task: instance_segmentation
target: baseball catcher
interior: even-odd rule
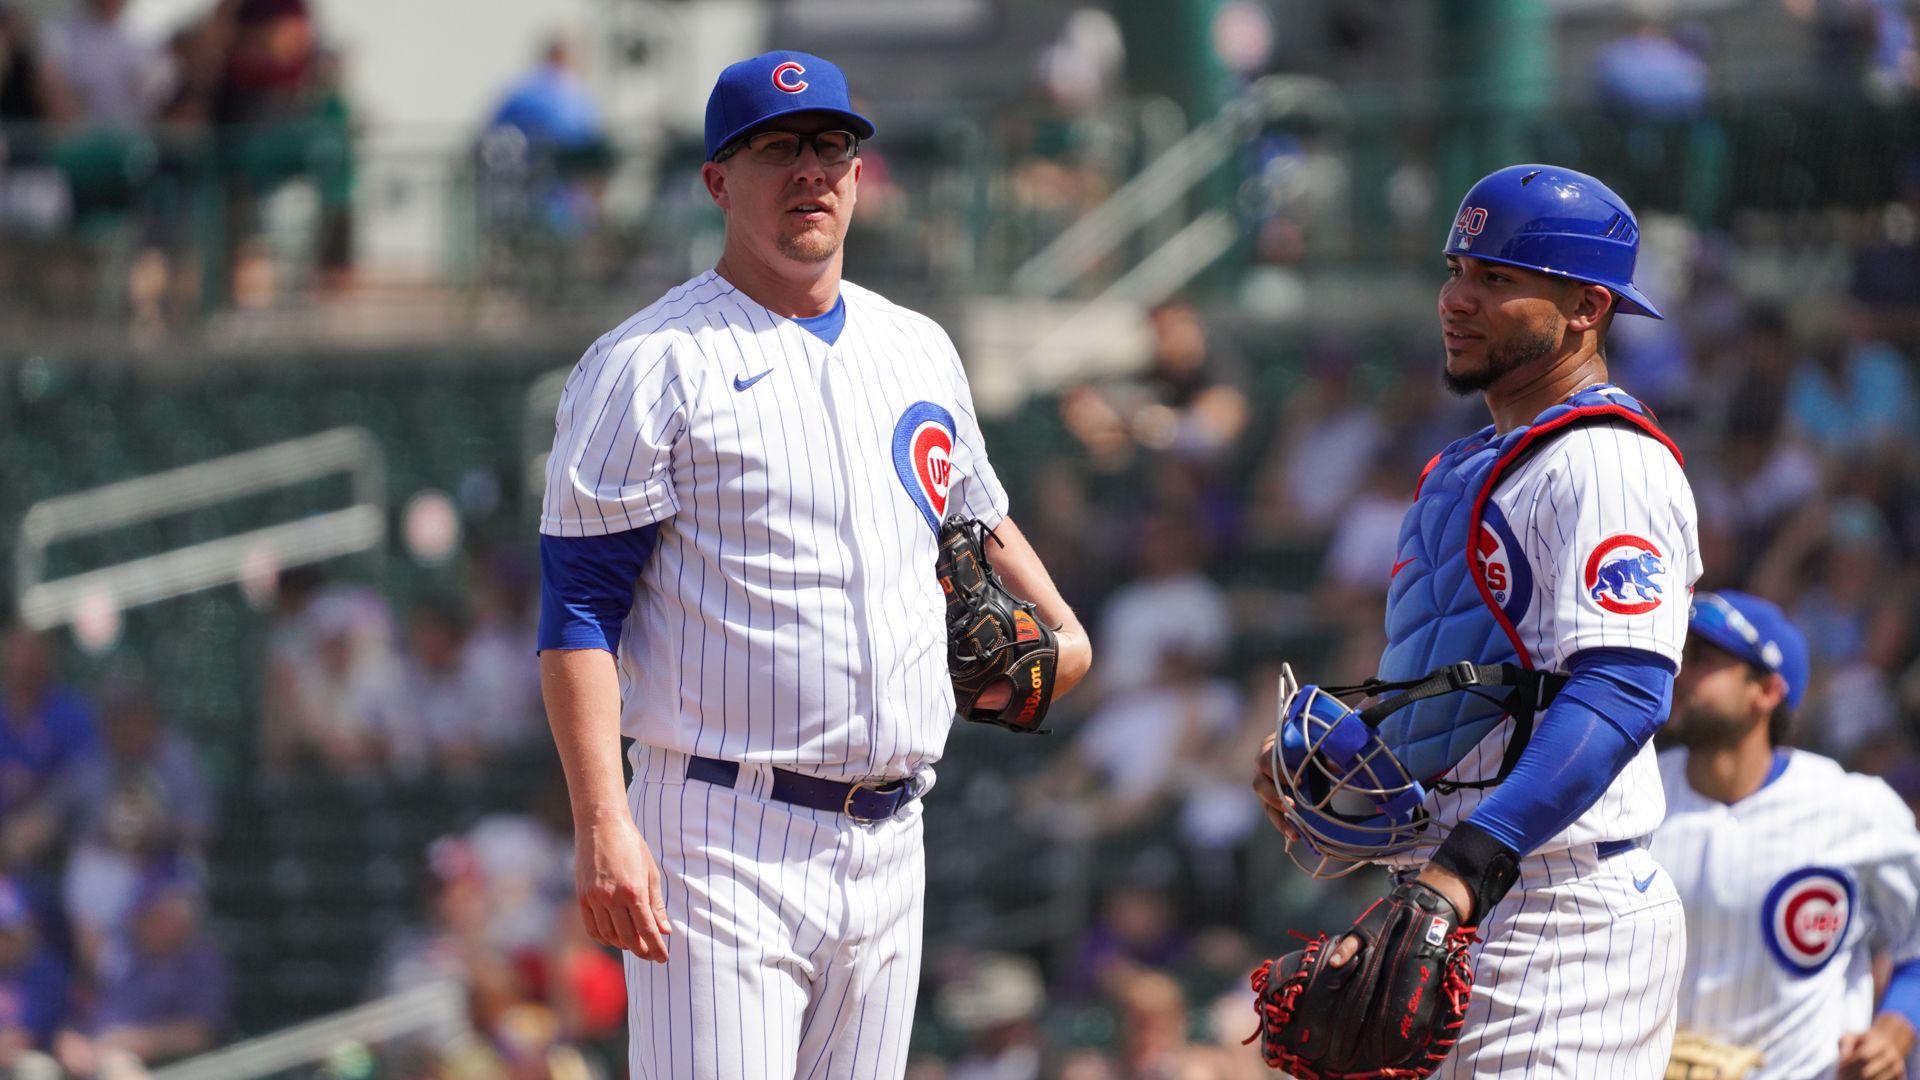
[[[1058,654],[1056,632],[1035,616],[1035,605],[1012,595],[995,572],[986,554],[986,541],[1000,542],[993,532],[975,520],[952,520],[942,526],[937,572],[946,600],[950,669],[959,714],[969,720],[993,724],[1021,733],[1037,733],[1053,697]],[[1012,694],[994,708],[982,703],[995,700],[990,690],[997,685],[1009,688]]]

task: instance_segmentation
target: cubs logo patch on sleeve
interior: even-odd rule
[[[954,442],[955,422],[946,408],[930,402],[918,401],[906,408],[895,426],[892,443],[894,466],[907,495],[937,535],[945,518],[951,482],[951,458]]]
[[[1852,878],[1841,870],[1823,867],[1806,867],[1786,875],[1769,890],[1760,908],[1762,938],[1775,959],[1791,974],[1808,977],[1824,968],[1840,950],[1850,925],[1855,889]]]
[[[1662,604],[1666,589],[1660,580],[1666,576],[1664,556],[1651,541],[1629,534],[1617,534],[1596,545],[1584,564],[1584,584],[1586,597],[1604,611],[1624,615],[1639,615],[1653,611]]]

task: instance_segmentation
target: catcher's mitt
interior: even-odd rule
[[[995,724],[1020,733],[1037,733],[1053,697],[1058,653],[1055,631],[1034,616],[1035,605],[1012,596],[992,569],[984,548],[987,537],[999,542],[980,522],[955,520],[942,525],[937,572],[945,596],[950,668],[959,714],[970,720]],[[984,690],[1002,680],[1010,683],[1013,695],[1003,707],[990,711],[977,705]]]
[[[1474,927],[1462,927],[1451,902],[1423,883],[1409,882],[1399,885],[1360,915],[1349,932],[1359,938],[1360,950],[1340,969],[1324,963],[1335,942],[1324,934],[1307,939],[1306,947],[1261,965],[1252,975],[1264,1059],[1268,1065],[1302,1080],[1339,1080],[1343,1078],[1421,1078],[1430,1075],[1456,1043],[1473,988],[1468,946],[1476,940]]]
[[[1682,1031],[1677,1034],[1665,1073],[1665,1080],[1742,1080],[1763,1063],[1763,1056],[1757,1049],[1719,1042],[1695,1033]]]

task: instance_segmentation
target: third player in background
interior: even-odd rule
[[[1702,593],[1696,597],[1668,735],[1678,744],[1659,759],[1670,816],[1656,834],[1653,850],[1681,893],[1688,923],[1688,954],[1677,1008],[1682,1033],[1758,1050],[1765,1060],[1747,1076],[1754,1080],[1838,1077],[1877,1080],[1905,1076],[1920,1010],[1920,839],[1909,807],[1879,779],[1846,772],[1836,761],[1789,747],[1791,722],[1809,679],[1808,642],[1773,603],[1740,592]],[[1873,955],[1882,950],[1893,960],[1891,977],[1876,1014]]]

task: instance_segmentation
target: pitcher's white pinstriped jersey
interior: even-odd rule
[[[963,368],[947,336],[935,323],[852,283],[842,283],[845,327],[833,346],[744,296],[714,272],[694,277],[596,342],[571,374],[560,403],[540,530],[551,535],[588,537],[659,523],[658,547],[643,575],[620,647],[624,733],[646,745],[687,754],[788,767],[830,779],[899,778],[923,771],[941,755],[953,711],[942,594],[934,574],[938,528],[951,499],[958,512],[994,525],[1005,516],[1007,498],[986,457]]]
[[[1685,781],[1686,750],[1669,750],[1659,758],[1670,814],[1655,836],[1653,853],[1671,874],[1686,907],[1688,950],[1679,1001],[1680,1028],[1762,1050],[1766,1059],[1754,1080],[1831,1076],[1843,1033],[1867,1029],[1874,1010],[1872,951],[1883,947],[1896,964],[1920,958],[1920,839],[1908,806],[1879,779],[1848,773],[1828,757],[1792,750],[1782,773],[1755,793],[1729,806],[1699,794]]]
[[[1694,498],[1689,482],[1674,456],[1648,434],[1623,426],[1590,423],[1552,437],[1500,481],[1489,500],[1476,555],[1486,564],[1486,581],[1516,629],[1536,669],[1566,672],[1569,657],[1592,648],[1624,648],[1656,653],[1678,665],[1686,635],[1692,585],[1702,573]],[[1544,854],[1602,841],[1635,839],[1650,834],[1665,814],[1655,755],[1650,744],[1633,759],[1589,810],[1535,853]],[[1453,769],[1452,779],[1472,781],[1497,775],[1512,725],[1501,723]],[[1468,817],[1488,792],[1471,788],[1427,797],[1426,807],[1442,830]],[[1604,566],[1649,552],[1659,565],[1647,588],[1601,578]],[[1426,847],[1394,861],[1406,865],[1424,864],[1434,849]]]

